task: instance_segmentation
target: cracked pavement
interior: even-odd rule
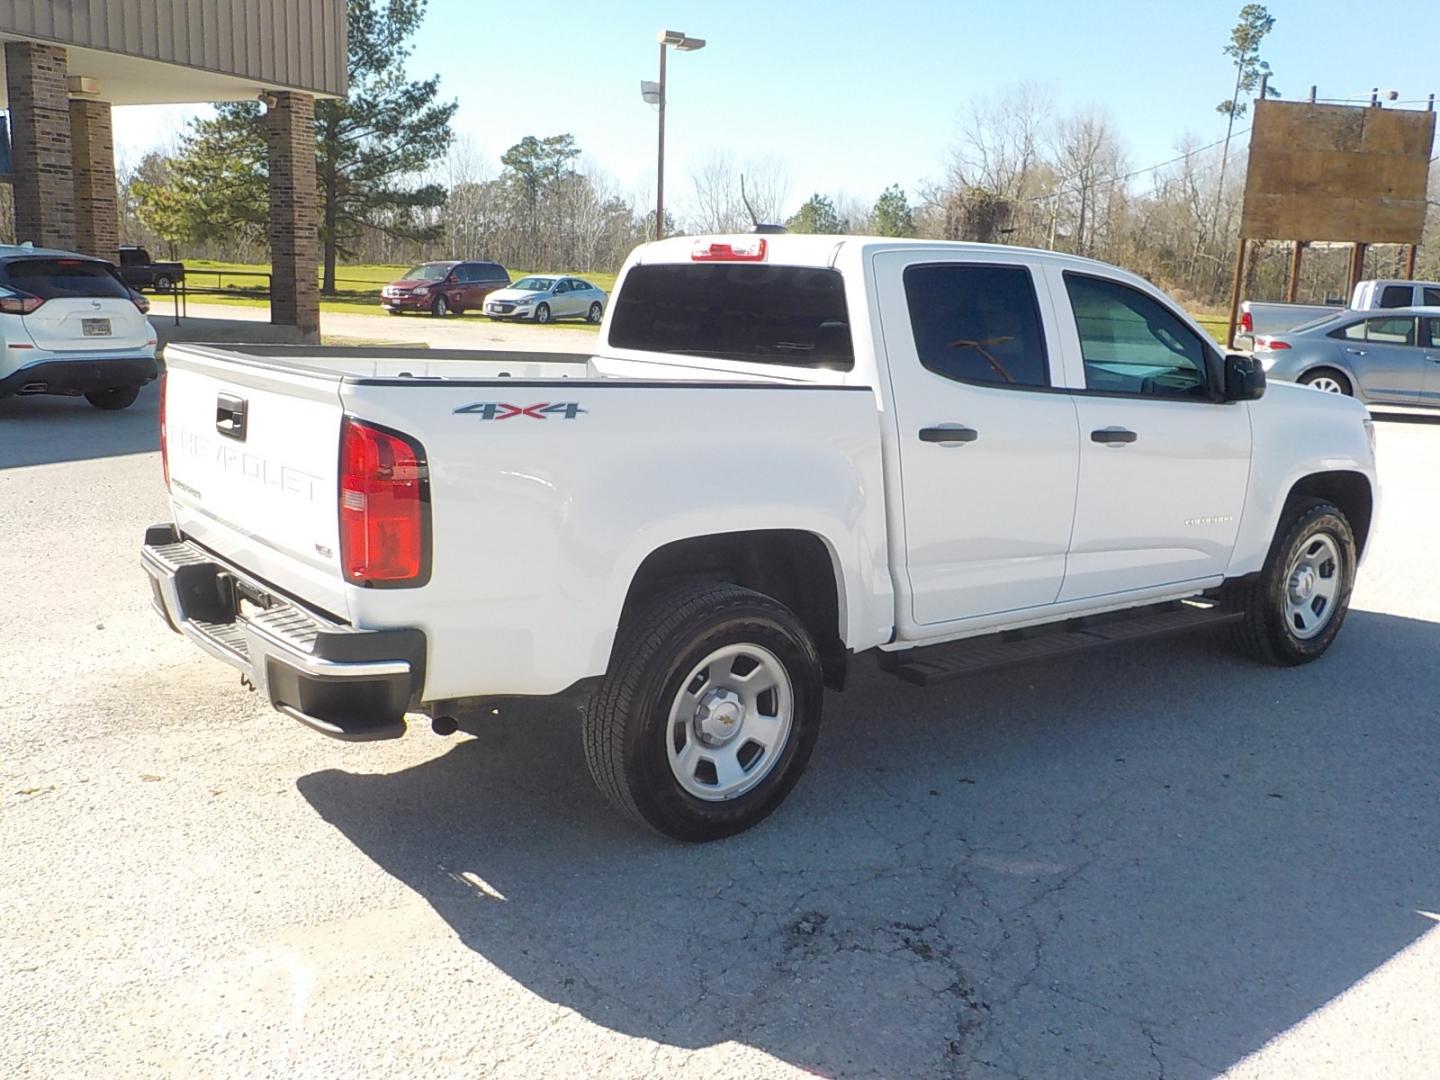
[[[472,737],[442,739],[419,727],[395,743],[351,746],[326,740],[262,706],[228,670],[167,631],[151,611],[137,552],[142,527],[165,517],[150,390],[130,412],[105,416],[69,400],[0,402],[0,467],[0,533],[7,588],[0,614],[0,919],[0,1072],[7,1076],[955,1076],[978,1077],[1424,1076],[1440,1074],[1440,806],[1435,785],[1440,763],[1440,576],[1432,572],[1440,425],[1382,423],[1379,436],[1385,498],[1377,538],[1337,647],[1316,666],[1284,671],[1257,668],[1208,639],[1149,642],[920,691],[858,661],[850,690],[827,698],[825,728],[806,779],[769,823],[729,842],[684,848],[636,831],[609,810],[586,776],[574,716],[548,703],[503,710]]]

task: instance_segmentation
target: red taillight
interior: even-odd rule
[[[1249,311],[1242,313],[1241,320],[1241,328],[1244,333],[1253,333],[1253,318]]]
[[[766,258],[767,244],[763,237],[755,237],[736,243],[699,241],[692,249],[692,261],[762,261]]]
[[[362,585],[423,584],[428,575],[428,471],[421,446],[406,437],[346,417],[342,424],[339,487],[340,542],[342,570],[347,581]]]
[[[1289,343],[1277,338],[1260,337],[1255,339],[1254,345],[1256,350],[1267,350],[1271,351],[1286,350],[1293,348]]]
[[[167,387],[167,374],[162,372],[159,377],[159,410],[158,408],[160,450],[162,458],[162,469],[165,483],[168,491],[170,485],[170,478],[168,464],[168,451],[166,417]]]
[[[131,298],[133,303],[142,314],[148,314],[151,306],[148,299],[138,292],[131,292]]]
[[[32,313],[46,302],[43,298],[24,293],[17,292],[11,295],[0,296],[0,312],[25,315]]]

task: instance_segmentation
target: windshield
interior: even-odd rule
[[[453,268],[453,264],[421,264],[406,272],[402,280],[443,280]]]
[[[510,288],[523,291],[549,291],[555,282],[554,278],[536,277],[526,277],[512,284]]]

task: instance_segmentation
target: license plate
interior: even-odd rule
[[[84,318],[82,322],[83,336],[111,336],[111,321],[107,318]]]

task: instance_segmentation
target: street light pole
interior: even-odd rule
[[[667,45],[662,31],[659,47],[659,91],[658,124],[657,182],[655,240],[664,239],[664,167]]]
[[[667,48],[673,47],[681,51],[696,51],[706,46],[704,39],[690,38],[680,31],[661,30],[657,36],[660,51],[658,84],[642,83],[642,97],[647,101],[658,105],[657,177],[655,239],[664,239],[664,166],[666,87]]]

